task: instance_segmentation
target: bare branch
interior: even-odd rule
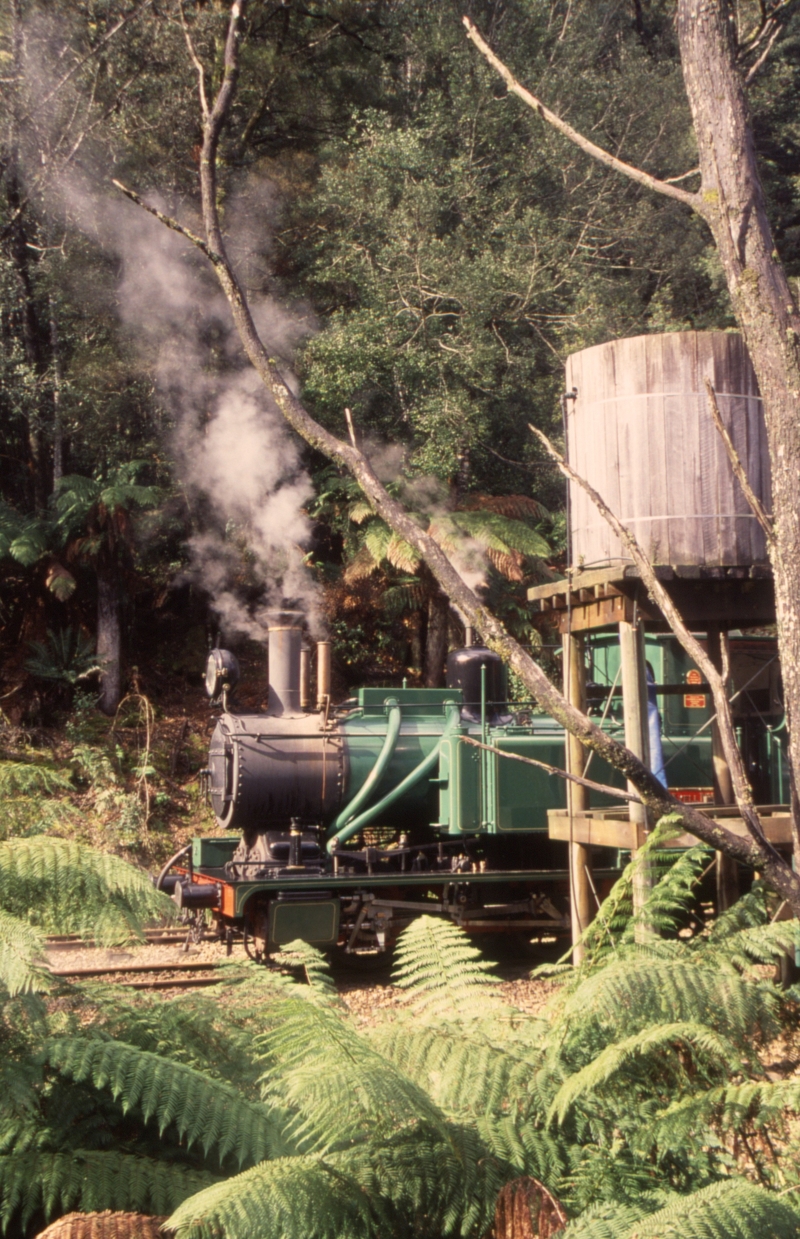
[[[687,629],[675,605],[656,575],[650,561],[634,536],[608,507],[597,491],[583,478],[574,471],[541,431],[529,424],[529,429],[541,442],[567,478],[578,485],[588,494],[595,506],[629,551],[651,596],[662,612],[678,640],[703,673],[710,687],[717,713],[719,731],[731,775],[737,805],[751,837],[761,845],[775,851],[766,839],[761,822],[754,805],[752,793],[737,743],[724,681],[711,659],[695,637]]]
[[[715,390],[710,379],[706,376],[705,381],[709,410],[717,430],[725,446],[732,468],[746,499],[769,543],[774,543],[775,537],[771,518],[767,513],[753,490],[742,463],[728,430],[723,421],[717,402]]]
[[[200,100],[202,119],[207,122],[209,113],[205,83],[205,69],[196,51],[186,22],[182,0],[179,0],[178,8],[182,27],[189,54],[198,76],[198,91]]]
[[[152,215],[168,228],[183,236],[203,252],[212,264],[218,266],[222,261],[219,255],[214,253],[205,241],[172,217],[167,215],[145,202],[140,195],[112,177],[112,184],[137,205]]]
[[[352,413],[349,407],[346,407],[344,411],[350,439],[354,449],[358,446],[352,417]]]
[[[486,751],[492,752],[503,758],[520,762],[539,768],[555,776],[606,795],[610,795],[622,800],[638,803],[642,803],[641,797],[618,788],[598,783],[581,776],[573,775],[560,768],[544,762],[501,749],[495,746],[483,743],[467,735],[458,736],[459,741]]]
[[[745,86],[750,84],[767,59],[777,39],[783,30],[782,24],[777,24],[761,54],[751,67],[748,72],[744,80]]]
[[[508,68],[499,59],[484,40],[468,17],[464,16],[462,20],[469,38],[489,63],[505,81],[509,91],[517,96],[552,126],[585,152],[600,162],[648,188],[678,201],[700,212],[702,200],[698,194],[690,193],[624,162],[589,140],[548,108],[534,95],[519,83]]]

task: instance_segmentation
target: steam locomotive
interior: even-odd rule
[[[158,882],[184,910],[208,910],[229,947],[240,936],[250,957],[260,961],[298,937],[322,948],[354,955],[382,953],[408,922],[422,912],[443,915],[470,932],[512,934],[527,940],[559,938],[569,932],[568,846],[547,836],[547,810],[564,806],[564,781],[518,757],[564,766],[564,730],[530,703],[509,703],[503,664],[494,652],[476,645],[450,652],[444,689],[363,687],[337,706],[330,699],[330,645],[319,643],[315,709],[309,699],[309,653],[304,647],[300,612],[272,612],[269,634],[269,705],[265,714],[240,713],[230,706],[239,673],[235,656],[221,648],[211,651],[206,670],[206,691],[221,711],[211,739],[205,780],[221,834],[197,839],[167,864]],[[693,688],[690,696],[667,698],[664,732],[670,786],[693,799],[711,799],[711,753],[708,727],[711,702]],[[592,697],[611,731],[622,727],[613,686],[619,646],[607,635],[591,646]],[[654,660],[657,678],[692,683],[686,658],[672,638],[649,638],[648,657]],[[602,849],[595,859],[594,880],[600,896],[620,870],[619,854]],[[777,764],[763,748],[769,737],[762,729],[751,748],[769,778]],[[590,777],[621,788],[621,777],[598,760]],[[767,696],[757,713],[761,719],[781,709],[767,672]],[[780,787],[767,799],[780,800]]]

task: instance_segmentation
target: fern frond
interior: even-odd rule
[[[394,533],[386,546],[385,557],[392,566],[403,572],[409,573],[413,572],[419,567],[420,557],[410,544]]]
[[[29,1220],[41,1210],[48,1219],[76,1209],[85,1212],[107,1209],[126,1210],[164,1215],[171,1212],[187,1199],[216,1181],[213,1175],[170,1162],[110,1151],[77,1150],[69,1153],[28,1152],[0,1157],[0,1221],[4,1228],[15,1218],[23,1234]]]
[[[522,521],[513,519],[496,512],[484,510],[462,511],[458,510],[449,514],[454,524],[464,533],[473,538],[489,549],[507,553],[514,551],[530,557],[547,557],[550,553],[550,547],[542,536]]]
[[[365,528],[363,538],[363,548],[368,552],[376,566],[380,565],[386,557],[386,550],[393,535],[386,524],[381,520],[370,521]]]
[[[263,1164],[200,1192],[182,1203],[167,1220],[165,1228],[179,1239],[216,1239],[222,1233],[226,1239],[331,1239],[369,1233],[377,1210],[339,1158],[324,1159],[318,1155],[277,1159]]]
[[[160,995],[137,993],[133,997],[121,987],[100,985],[82,987],[84,1021],[91,1015],[89,1030],[197,1069],[215,1078],[223,1079],[241,1088],[249,1095],[255,1092],[260,1069],[252,1055],[252,1027],[227,1000],[228,989],[222,1002],[203,993],[194,992],[166,1002]],[[263,1031],[263,1019],[253,1019],[252,1024]]]
[[[738,1084],[722,1086],[699,1092],[674,1103],[655,1120],[653,1131],[658,1142],[676,1148],[694,1133],[707,1129],[718,1131],[737,1129],[746,1122],[757,1127],[778,1123],[785,1116],[800,1113],[800,1082],[794,1079],[774,1081],[748,1080]]]
[[[311,996],[336,1005],[342,1005],[332,973],[329,960],[323,953],[304,941],[297,939],[285,945],[280,952],[273,955],[273,960],[280,966],[292,969],[302,968]]]
[[[405,991],[409,1005],[416,1015],[427,1020],[459,1020],[486,1016],[488,1010],[503,1007],[494,979],[487,975],[492,965],[481,959],[479,950],[473,946],[465,932],[449,922],[423,915],[416,919],[399,937],[395,955],[394,984]]]
[[[703,844],[688,849],[675,859],[674,853],[665,857],[660,848],[656,851],[650,863],[658,864],[663,857],[668,866],[649,894],[640,912],[631,922],[627,932],[627,937],[634,937],[638,925],[644,925],[657,933],[673,933],[683,924],[696,896],[696,887],[699,876],[707,866],[713,849]]]
[[[44,836],[9,840],[0,844],[0,901],[11,914],[30,918],[42,928],[62,932],[91,933],[99,940],[109,944],[129,940],[149,921],[174,918],[176,910],[170,899],[154,889],[148,875],[117,857],[103,853],[73,841]]]
[[[800,922],[793,919],[748,927],[727,935],[720,940],[710,937],[703,951],[703,960],[711,965],[715,961],[732,966],[741,972],[746,972],[756,964],[771,964],[776,962],[785,954],[793,955],[800,946]]]
[[[742,1048],[758,1033],[767,1037],[777,1030],[778,997],[773,988],[763,983],[751,983],[730,968],[725,969],[697,962],[677,944],[663,944],[677,949],[676,957],[663,959],[645,952],[622,952],[600,971],[591,975],[574,990],[564,1004],[564,1018],[572,1021],[570,1036],[573,1041],[591,1019],[609,1041],[620,1031],[632,1031],[665,1021],[686,1021],[706,1025],[725,1035]]]
[[[166,1228],[177,1232],[178,1239],[211,1239],[222,1231],[227,1239],[343,1239],[367,1235],[413,1234],[420,1239],[483,1234],[490,1223],[497,1192],[509,1174],[509,1168],[493,1159],[473,1130],[451,1126],[443,1139],[440,1131],[420,1128],[398,1132],[385,1141],[360,1144],[338,1153],[282,1158],[256,1167],[185,1202],[167,1221]]]
[[[238,1089],[189,1067],[119,1042],[71,1038],[53,1041],[48,1048],[48,1062],[54,1069],[78,1082],[89,1082],[97,1089],[108,1089],[125,1114],[133,1110],[141,1113],[145,1122],[154,1121],[162,1134],[172,1124],[188,1147],[198,1143],[206,1154],[213,1148],[220,1160],[232,1155],[240,1166],[247,1162],[257,1162],[284,1149],[280,1119],[260,1103],[247,1100]]]
[[[614,1231],[615,1239],[648,1239],[737,1239],[796,1239],[798,1222],[796,1213],[785,1199],[741,1178],[733,1178],[709,1186],[685,1196],[676,1197],[667,1206],[636,1220],[630,1228]],[[598,1239],[601,1233],[591,1227],[591,1223],[582,1228],[580,1219],[564,1231],[564,1239]]]
[[[287,999],[275,1009],[275,1026],[256,1042],[267,1070],[262,1078],[264,1100],[288,1107],[293,1113],[287,1132],[303,1151],[323,1152],[339,1145],[425,1121],[434,1125],[444,1125],[444,1116],[422,1089],[364,1041],[343,1016],[330,1006],[321,1006],[299,999]]]
[[[375,510],[369,502],[362,498],[354,501],[349,507],[347,511],[348,518],[356,524],[360,524],[364,521],[376,515]]]
[[[51,980],[44,955],[44,943],[40,934],[26,922],[0,908],[0,982],[12,996],[24,992],[43,992],[50,988]]]
[[[57,791],[73,791],[74,787],[69,777],[51,765],[32,761],[2,760],[0,764],[0,796],[25,796],[51,794]]]
[[[466,497],[459,505],[460,509],[465,511],[476,510],[484,510],[494,512],[514,520],[548,520],[552,519],[548,510],[537,500],[529,496],[516,494],[493,496],[482,494],[474,494]]]
[[[737,1061],[736,1049],[731,1043],[706,1026],[684,1022],[675,1022],[655,1026],[609,1045],[591,1062],[568,1078],[558,1091],[548,1113],[548,1120],[563,1123],[569,1111],[579,1099],[598,1090],[632,1063],[639,1063],[655,1054],[660,1055],[662,1067],[676,1044],[691,1047],[699,1059],[709,1060],[726,1069],[735,1068]]]
[[[543,1050],[529,1045],[499,1045],[491,1038],[491,1030],[477,1023],[451,1025],[441,1022],[422,1024],[400,1020],[375,1032],[369,1039],[385,1056],[425,1090],[438,1106],[449,1115],[482,1115],[501,1114],[513,1104],[519,1105],[541,1060]],[[547,1025],[538,1024],[543,1033]]]
[[[478,1118],[475,1123],[477,1132],[493,1156],[513,1167],[515,1173],[532,1175],[554,1190],[565,1174],[567,1163],[567,1146],[558,1134],[534,1126],[529,1122],[519,1121],[516,1117],[508,1116],[502,1118],[488,1116]]]

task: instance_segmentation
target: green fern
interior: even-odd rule
[[[145,923],[175,918],[176,910],[169,898],[154,890],[148,876],[121,859],[72,841],[48,837],[7,840],[0,844],[0,901],[11,914],[30,919],[42,928],[53,932],[93,934],[97,940],[110,944],[125,941],[137,936]]]
[[[24,667],[36,678],[52,681],[74,687],[101,670],[95,654],[94,642],[82,634],[79,629],[69,627],[55,631],[48,629],[45,642],[31,641],[29,645],[31,654]]]
[[[338,1005],[342,1005],[332,973],[329,959],[321,952],[306,942],[299,939],[287,944],[273,956],[273,962],[281,967],[291,969],[301,969],[310,991],[310,996]]]
[[[395,956],[394,984],[405,991],[408,1004],[416,1017],[428,1020],[460,1020],[486,1016],[488,1010],[499,1009],[504,1005],[498,995],[494,979],[488,976],[491,965],[482,959],[464,931],[448,922],[428,916],[421,916],[399,938]]]
[[[265,1163],[199,1194],[179,1207],[165,1225],[183,1239],[209,1239],[224,1232],[225,1239],[340,1239],[395,1234],[412,1234],[422,1239],[483,1234],[492,1217],[496,1194],[511,1169],[492,1158],[474,1131],[451,1126],[445,1134],[426,1127],[394,1133],[390,1138],[334,1153],[299,1156]]]
[[[298,999],[287,999],[274,1011],[275,1027],[257,1041],[257,1048],[267,1069],[262,1079],[264,1100],[287,1108],[293,1114],[287,1132],[302,1151],[321,1152],[421,1122],[442,1126],[445,1122],[443,1114],[422,1089],[363,1040],[345,1018],[334,1009]]]
[[[12,996],[24,992],[42,992],[51,988],[51,980],[44,956],[44,943],[41,935],[27,923],[0,908],[0,982]]]
[[[427,1092],[448,1115],[483,1115],[500,1114],[512,1106],[524,1109],[524,1097],[543,1055],[542,1041],[547,1025],[532,1020],[532,1044],[517,1044],[495,1020],[486,1025],[473,1021],[466,1024],[447,1024],[440,1022],[419,1025],[414,1021],[397,1020],[387,1027],[379,1028],[370,1039],[377,1049]]]
[[[23,1234],[30,1219],[40,1211],[49,1219],[73,1211],[125,1210],[161,1215],[171,1212],[185,1200],[213,1183],[215,1178],[206,1172],[159,1160],[112,1151],[78,1150],[72,1152],[30,1152],[0,1156],[0,1221],[4,1230],[13,1218]]]
[[[220,1161],[231,1155],[240,1165],[256,1162],[283,1150],[280,1116],[272,1114],[264,1105],[247,1100],[238,1089],[189,1067],[119,1042],[74,1038],[53,1041],[48,1048],[49,1065],[77,1082],[90,1082],[96,1089],[108,1089],[124,1113],[134,1111],[141,1114],[145,1122],[153,1121],[161,1134],[172,1124],[188,1148],[198,1143],[206,1155],[213,1148]]]
[[[633,1065],[652,1079],[659,1072],[653,1071],[652,1056],[658,1057],[658,1071],[666,1071],[675,1055],[676,1047],[691,1047],[697,1060],[710,1061],[721,1070],[735,1069],[738,1064],[736,1050],[730,1042],[706,1026],[687,1022],[672,1022],[655,1026],[609,1045],[586,1066],[573,1074],[562,1085],[553,1101],[548,1114],[548,1120],[563,1123],[569,1110],[582,1098],[590,1094],[596,1095],[600,1089],[621,1072]]]
[[[572,1222],[563,1233],[563,1239],[687,1239],[796,1239],[798,1228],[798,1216],[787,1201],[743,1179],[735,1178],[725,1182],[717,1183],[685,1196],[676,1197],[664,1207],[648,1215],[631,1218],[632,1209],[611,1212],[607,1219],[596,1216]]]
[[[33,796],[53,793],[59,791],[73,791],[74,787],[69,777],[51,765],[39,762],[29,761],[1,760],[0,765],[0,797],[23,796]]]

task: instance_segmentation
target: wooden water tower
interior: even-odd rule
[[[761,399],[748,353],[738,332],[660,333],[612,341],[569,356],[566,368],[565,422],[567,457],[574,470],[594,487],[643,548],[690,629],[707,635],[710,655],[720,666],[720,632],[775,622],[774,597],[764,535],[743,495],[708,409],[705,379],[711,379],[721,415],[758,498],[771,511],[769,462]],[[644,630],[667,631],[666,621],[650,599],[628,554],[580,486],[569,484],[569,566],[565,580],[531,589],[527,595],[543,621],[557,624],[563,638],[565,691],[574,703],[584,709],[584,633],[618,627],[621,647],[622,689],[626,745],[648,762]],[[592,916],[590,849],[596,844],[636,848],[647,829],[642,805],[611,815],[591,814],[586,790],[569,784],[567,811],[551,814],[550,836],[569,840],[573,933],[576,937]],[[714,743],[715,799],[720,807],[733,801],[729,775],[719,744]],[[732,895],[730,867],[718,856],[718,889],[723,907]],[[580,744],[567,736],[567,768],[581,774],[586,759]],[[777,843],[788,829],[788,820],[776,819],[769,827]]]

